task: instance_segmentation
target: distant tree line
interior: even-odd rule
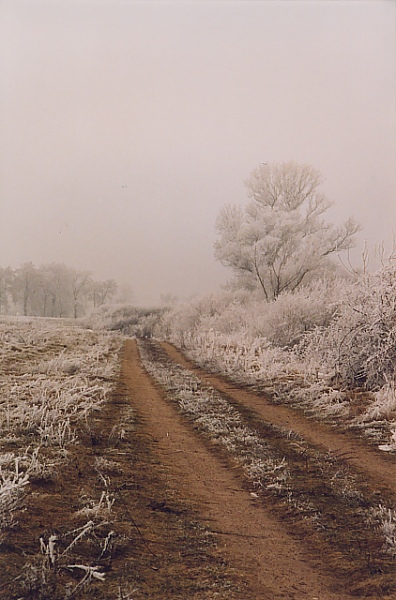
[[[77,270],[58,263],[47,264],[37,267],[29,261],[16,269],[0,267],[0,314],[19,314],[27,316],[54,317],[61,318],[66,317],[77,318],[83,316],[91,310],[114,301],[117,291],[117,284],[114,280],[98,281],[94,280],[90,272]]]

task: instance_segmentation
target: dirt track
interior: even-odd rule
[[[331,539],[323,542],[308,531],[309,543],[304,542],[304,527],[294,526],[293,521],[283,513],[272,506],[270,496],[260,500],[250,491],[240,469],[219,452],[183,418],[161,388],[152,381],[140,364],[136,342],[128,341],[125,348],[123,376],[130,392],[133,407],[143,419],[145,428],[155,439],[155,451],[159,461],[166,466],[167,482],[180,496],[181,502],[194,502],[204,526],[217,533],[219,551],[236,571],[241,572],[246,590],[239,597],[247,599],[340,600],[349,598],[345,585],[348,572],[340,579],[336,566],[344,561],[351,562],[350,572],[360,571],[359,576],[355,577],[353,595],[357,597],[385,598],[394,577],[389,572],[389,561],[385,561],[389,575],[376,579],[376,573],[383,570],[383,565],[371,560],[372,547],[377,551],[378,542],[374,539],[358,541],[363,557],[351,558],[334,531]],[[353,467],[358,469],[359,477],[366,476],[370,493],[377,494],[377,487],[389,496],[395,489],[395,463],[388,457],[378,456],[344,435],[336,436],[333,431],[321,425],[314,424],[289,410],[271,405],[261,398],[237,389],[222,379],[207,374],[196,368],[169,344],[162,344],[162,349],[172,361],[180,363],[216,389],[226,394],[230,401],[235,403],[256,428],[268,421],[295,431],[302,435],[315,453],[317,448],[345,454]],[[333,530],[348,529],[348,514],[345,521],[336,524]],[[334,563],[334,578],[327,568]],[[331,548],[332,539],[341,546]],[[360,531],[353,536],[366,535]],[[361,586],[360,579],[367,579]],[[351,524],[352,529],[359,526]]]
[[[262,418],[276,425],[291,429],[301,435],[311,444],[344,457],[346,461],[365,475],[377,489],[388,489],[396,494],[396,461],[394,457],[370,448],[367,442],[362,442],[355,435],[339,432],[325,425],[308,419],[287,407],[271,404],[265,396],[251,393],[237,388],[225,379],[205,372],[194,365],[179,352],[175,347],[168,343],[163,343],[162,346],[171,358],[192,371],[205,380],[216,389],[224,393],[236,402],[245,406],[255,412]]]
[[[0,542],[0,597],[6,600],[64,600],[65,596],[78,600],[260,600],[346,600],[353,597],[374,600],[396,598],[396,558],[386,551],[379,520],[370,521],[373,507],[395,508],[395,458],[366,447],[362,441],[306,419],[299,413],[271,404],[267,398],[239,389],[225,379],[197,369],[172,346],[143,340],[127,340],[122,351],[120,380],[105,404],[86,421],[76,424],[77,443],[67,448],[67,460],[51,476],[31,480],[22,504],[14,516],[15,523]],[[92,565],[105,574],[105,579],[82,585],[81,575],[72,565]],[[52,567],[40,548],[40,538],[47,540],[56,533],[58,554]],[[251,477],[252,460],[261,472]],[[110,507],[101,504],[104,496],[112,502]],[[195,409],[207,411],[194,418]],[[218,404],[221,413],[210,412]],[[13,450],[12,439],[6,449]]]
[[[246,579],[246,598],[272,600],[283,598],[302,600],[317,598],[321,600],[335,600],[341,597],[324,589],[323,577],[309,566],[300,544],[288,536],[279,522],[259,508],[241,483],[240,478],[223,464],[206,446],[166,400],[160,390],[154,388],[150,379],[139,364],[137,347],[134,342],[128,341],[126,347],[127,368],[124,372],[131,391],[133,406],[144,419],[145,425],[157,442],[156,450],[161,460],[166,464],[172,487],[178,487],[182,496],[192,499],[201,506],[202,520],[213,530],[220,534],[221,550],[234,567],[242,570]]]

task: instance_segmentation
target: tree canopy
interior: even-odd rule
[[[253,171],[245,183],[250,201],[245,208],[233,205],[224,206],[215,222],[219,236],[215,244],[215,256],[224,265],[231,268],[240,285],[252,289],[261,288],[268,302],[276,299],[282,291],[294,291],[311,274],[322,272],[331,262],[330,256],[354,246],[354,236],[360,228],[352,217],[339,227],[327,222],[322,217],[332,204],[320,190],[323,180],[321,173],[310,165],[289,162],[271,165],[263,164]]]

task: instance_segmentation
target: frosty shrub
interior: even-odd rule
[[[265,338],[275,346],[287,348],[292,348],[300,341],[304,334],[318,327],[328,328],[338,311],[344,289],[347,284],[345,279],[333,278],[329,280],[317,280],[306,287],[302,287],[294,292],[284,292],[272,303],[254,307],[250,328],[253,337]]]
[[[363,274],[357,282],[348,287],[347,293],[339,307],[339,315],[326,327],[320,327],[306,337],[301,346],[302,354],[306,360],[314,356],[327,371],[334,370],[335,377],[342,385],[365,385],[366,389],[375,390],[395,381],[396,355],[396,256],[392,256],[374,275]]]
[[[301,369],[291,353],[275,346],[265,338],[257,335],[258,314],[259,308],[264,306],[264,302],[248,301],[240,299],[230,302],[227,295],[218,297],[204,298],[191,304],[180,305],[164,316],[162,335],[180,347],[184,348],[189,356],[199,364],[213,370],[223,372],[233,377],[250,382],[259,379],[271,379],[280,373],[289,374]],[[219,312],[222,305],[224,312]]]
[[[244,321],[241,321],[242,315],[240,302],[232,294],[224,293],[216,295],[214,294],[180,303],[165,312],[161,322],[161,328],[160,332],[161,336],[171,340],[179,346],[184,347],[187,343],[196,333],[213,330],[229,333],[234,330],[238,330],[243,327]]]
[[[90,327],[95,330],[99,330],[103,329],[108,330],[123,330],[128,328],[137,324],[138,320],[138,312],[135,306],[129,305],[103,305],[91,313],[84,321],[85,326]]]
[[[274,302],[268,303],[257,293],[250,293],[243,290],[225,292],[195,299],[175,306],[166,312],[161,322],[161,336],[170,339],[180,346],[185,346],[187,340],[199,335],[213,331],[221,335],[232,336],[235,342],[238,336],[244,344],[257,345],[257,340],[264,340],[264,346],[269,344],[282,348],[291,348],[297,344],[305,333],[319,327],[327,327],[337,313],[343,292],[347,281],[339,277],[330,277],[326,281],[318,280],[293,292],[284,292]]]
[[[191,358],[201,364],[247,381],[268,380],[279,377],[286,378],[298,376],[303,379],[318,373],[317,361],[307,360],[302,353],[293,351],[297,343],[310,331],[323,329],[329,326],[339,312],[342,295],[347,286],[347,282],[337,277],[330,277],[324,281],[317,281],[293,293],[284,291],[273,303],[267,303],[256,293],[249,293],[245,291],[230,291],[197,299],[175,306],[165,314],[162,320],[161,336],[186,349]]]
[[[104,305],[90,314],[84,321],[84,325],[95,330],[102,330],[119,331],[126,335],[141,337],[150,337],[152,336],[164,309],[152,308],[141,308],[128,304],[122,305]]]
[[[167,339],[184,349],[189,358],[205,368],[226,374],[239,383],[258,385],[277,401],[298,407],[319,419],[326,419],[362,429],[366,435],[381,443],[380,450],[396,451],[396,256],[389,258],[375,274],[356,273],[348,278],[329,273],[326,279],[313,281],[293,292],[284,292],[272,303],[265,302],[257,293],[244,290],[232,290],[178,304],[165,312],[157,331],[159,337]],[[358,416],[351,401],[355,397],[350,391],[356,388],[365,395]]]

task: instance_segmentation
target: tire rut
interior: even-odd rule
[[[242,480],[239,469],[231,469],[229,464],[214,451],[209,449],[207,443],[180,414],[160,387],[154,383],[141,364],[136,342],[128,340],[125,346],[125,358],[129,365],[126,377],[132,404],[145,423],[147,430],[154,438],[159,459],[166,466],[169,482],[180,490],[181,497],[192,499],[198,507],[204,523],[218,536],[219,550],[237,570],[243,570],[247,590],[242,598],[256,600],[278,600],[282,599],[297,600],[346,600],[349,595],[332,590],[337,582],[324,573],[305,550],[300,541],[290,536],[282,522],[268,511],[249,494]]]
[[[349,435],[339,434],[332,429],[309,420],[289,409],[269,404],[268,400],[236,387],[220,377],[216,377],[196,367],[169,343],[161,343],[160,347],[170,361],[198,377],[203,387],[221,395],[240,415],[243,421],[265,441],[278,458],[285,457],[287,478],[274,484],[263,479],[260,492],[265,506],[271,501],[271,509],[282,520],[290,534],[300,536],[311,555],[326,557],[327,572],[333,572],[354,597],[395,597],[392,593],[396,589],[394,544],[390,530],[394,531],[396,520],[394,486],[395,482],[386,469],[387,465],[394,467],[388,456],[379,456]],[[367,473],[365,464],[371,465]],[[346,598],[346,591],[341,597]]]
[[[370,447],[351,433],[338,431],[330,426],[314,421],[303,416],[296,411],[287,407],[272,404],[266,396],[262,394],[258,395],[240,388],[225,378],[211,374],[196,366],[171,344],[167,342],[161,342],[161,346],[171,359],[194,373],[205,382],[227,396],[233,401],[251,410],[261,418],[273,424],[290,430],[300,435],[310,444],[326,452],[332,452],[335,456],[340,457],[368,479],[372,486],[388,495],[396,494],[396,457],[381,452]]]

